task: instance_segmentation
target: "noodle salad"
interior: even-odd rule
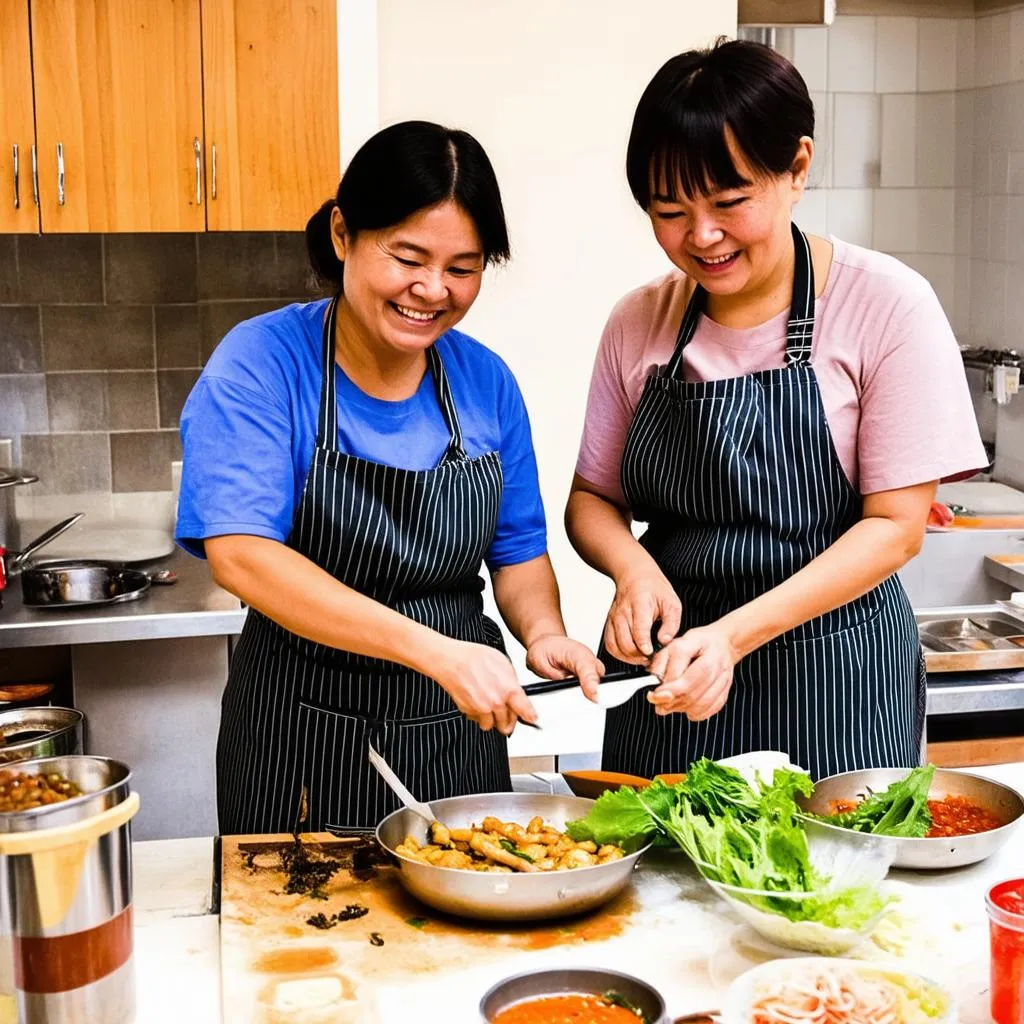
[[[790,972],[784,977],[763,978],[754,986],[749,1015],[750,1024],[931,1024],[945,1015],[949,1008],[948,1001],[937,988],[920,979],[878,971],[824,964],[817,966],[809,962],[802,973]]]

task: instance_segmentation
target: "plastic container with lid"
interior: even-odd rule
[[[1001,882],[992,887],[987,894],[986,903],[990,924],[991,962],[991,1015],[995,1024],[1024,1024],[1024,877]]]

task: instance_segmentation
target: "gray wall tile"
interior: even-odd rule
[[[106,302],[111,303],[151,303],[194,302],[197,297],[196,235],[192,234],[172,234],[113,234],[105,236]]]
[[[156,364],[158,368],[183,368],[200,366],[200,340],[199,307],[194,304],[179,305],[157,305],[154,309],[156,345]]]
[[[154,355],[152,306],[47,306],[43,305],[42,310],[44,361],[46,371],[73,370],[146,369],[154,367]]]
[[[43,371],[39,306],[0,306],[0,373],[34,373]]]
[[[0,375],[0,436],[12,437],[24,433],[46,432],[49,428],[46,399],[45,377],[41,374]]]
[[[151,371],[115,371],[106,373],[106,386],[109,429],[113,431],[154,429],[158,427],[156,373]]]
[[[200,299],[235,299],[304,296],[314,294],[305,249],[303,233],[272,234],[268,233],[211,232],[198,236],[198,286]]]
[[[18,235],[19,301],[26,303],[99,303],[103,301],[103,281],[101,247],[102,235],[48,235]]]
[[[26,434],[22,438],[21,462],[39,476],[41,481],[33,486],[39,494],[64,494],[109,492],[111,488],[111,467],[109,435],[102,433],[59,433],[43,435]]]
[[[118,492],[158,491],[171,489],[171,462],[181,459],[181,447],[177,430],[118,433],[110,434],[113,491]]]
[[[18,280],[17,235],[0,235],[0,303],[13,303],[18,301]]]
[[[161,428],[178,428],[180,421],[180,414],[186,400],[199,375],[199,369],[174,369],[157,371],[159,401],[159,424]]]
[[[101,372],[84,372],[80,373],[52,373],[47,375],[46,384],[50,429],[55,432],[107,430],[108,418],[105,375]]]
[[[295,300],[291,299],[275,299],[268,300],[217,302],[204,302],[199,304],[200,348],[200,355],[203,366],[207,362],[212,352],[231,328],[242,321],[279,308]]]

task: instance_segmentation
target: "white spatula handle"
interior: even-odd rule
[[[403,804],[429,822],[433,822],[436,818],[430,806],[424,803],[418,802],[400,780],[381,755],[373,748],[372,744],[368,744],[368,756],[371,763],[394,793],[399,797]]]

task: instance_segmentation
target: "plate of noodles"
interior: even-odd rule
[[[955,1003],[951,995],[937,983],[921,975],[893,967],[853,960],[811,957],[770,961],[745,972],[730,985],[722,1012],[722,1024],[955,1024],[958,1018]]]

